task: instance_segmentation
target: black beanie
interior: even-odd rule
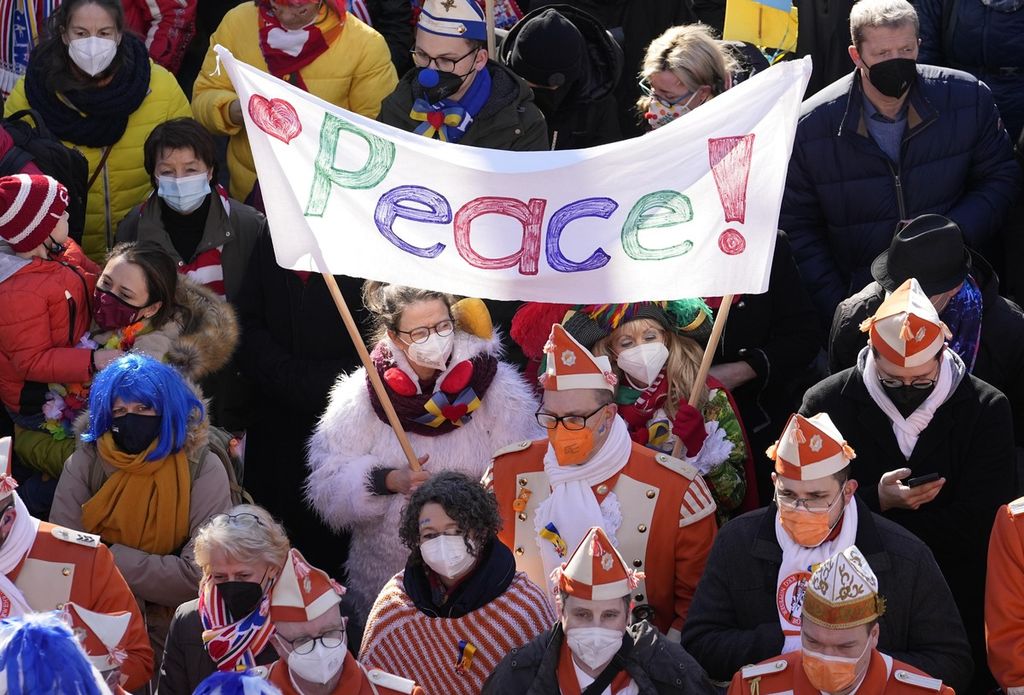
[[[571,84],[583,74],[587,48],[584,37],[574,24],[554,8],[544,11],[524,22],[519,30],[508,58],[508,67],[525,80],[536,85],[555,87]]]

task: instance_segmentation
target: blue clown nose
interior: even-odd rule
[[[435,86],[439,83],[439,76],[437,71],[431,68],[425,68],[420,70],[418,77],[419,84],[426,88],[431,88]]]

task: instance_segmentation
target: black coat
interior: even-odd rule
[[[640,695],[680,695],[703,694],[713,695],[716,691],[701,668],[678,643],[671,642],[645,620],[629,627],[627,632],[634,640],[633,647],[626,658],[625,668],[638,687]],[[481,695],[559,695],[561,691],[557,681],[557,666],[564,634],[559,622],[552,629],[538,636],[522,647],[513,649],[498,665],[484,684]]]
[[[360,363],[353,343],[343,325],[322,276],[312,273],[305,282],[297,273],[277,266],[270,233],[263,233],[257,241],[238,303],[242,332],[236,359],[254,394],[254,415],[247,434],[244,484],[258,502],[284,523],[290,537],[301,544],[303,553],[310,562],[337,577],[347,553],[347,543],[327,529],[304,501],[303,489],[306,476],[305,445],[319,417],[327,407],[329,392],[339,374],[356,369]],[[341,291],[357,321],[362,321],[361,280],[336,275]]]
[[[818,352],[823,336],[810,298],[803,286],[785,234],[778,232],[767,293],[757,295],[745,295],[733,305],[714,359],[714,364],[746,361],[757,374],[755,378],[733,390],[752,449],[755,462],[761,462],[764,450],[777,439],[789,415],[798,407],[805,385],[801,383]],[[770,496],[768,473],[758,479],[760,499],[767,500]]]
[[[999,280],[988,262],[979,254],[972,252],[972,275],[982,291],[983,316],[980,342],[973,375],[999,389],[1007,396],[1014,414],[1015,440],[1019,446],[1024,446],[1024,313],[1019,305],[999,295]],[[885,297],[885,291],[877,282],[873,282],[840,304],[833,320],[829,345],[829,370],[834,373],[856,364],[858,354],[867,342],[867,336],[859,330],[860,322],[873,315]]]
[[[860,485],[857,493],[872,511],[879,512],[877,485],[883,473],[904,467],[910,468],[914,477],[935,471],[947,480],[937,498],[917,510],[888,510],[883,515],[911,531],[930,547],[956,599],[980,672],[984,667],[983,603],[989,533],[998,507],[1016,497],[1016,470],[1011,413],[1008,401],[999,390],[967,374],[946,401],[936,409],[930,424],[922,433],[908,461],[900,451],[890,420],[869,396],[860,371],[854,367],[828,377],[806,393],[800,412],[805,415],[826,412],[857,454],[850,471]],[[925,667],[925,671],[940,677],[940,671]]]
[[[716,680],[727,681],[742,667],[781,654],[784,642],[776,605],[778,575],[783,555],[775,531],[776,507],[774,503],[728,521],[718,533],[689,611],[682,635],[683,645]],[[970,680],[972,665],[966,636],[950,591],[929,549],[917,538],[899,526],[869,511],[863,501],[855,498],[858,509],[858,526],[855,541],[878,578],[880,591],[887,601],[886,613],[880,618],[880,650],[941,679],[959,692]]]

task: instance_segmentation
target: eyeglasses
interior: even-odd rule
[[[551,430],[555,429],[560,422],[565,430],[576,431],[584,429],[588,419],[602,410],[607,406],[603,405],[586,415],[575,415],[557,416],[540,411],[535,412],[535,417],[538,423],[546,429]]]
[[[808,512],[815,514],[823,514],[827,513],[841,496],[843,492],[843,486],[841,486],[835,497],[829,502],[820,499],[800,498],[784,498],[780,497],[780,490],[776,486],[775,493],[775,501],[777,506],[790,510],[795,510],[802,506]]]
[[[414,63],[417,67],[424,68],[428,67],[432,63],[435,65],[436,69],[442,72],[454,72],[456,65],[467,57],[475,53],[481,49],[475,47],[462,56],[456,59],[445,57],[435,57],[431,56],[420,49],[416,48],[410,51]]]
[[[638,83],[642,93],[648,97],[657,100],[666,107],[670,107],[692,98],[695,92],[688,92],[676,98],[672,99],[659,95],[647,78],[643,78]]]
[[[328,631],[316,637],[310,638],[303,637],[293,641],[285,639],[278,634],[279,637],[290,646],[295,653],[302,655],[311,653],[318,641],[326,648],[333,649],[340,647],[345,643],[346,634],[343,628]],[[343,623],[348,622],[343,618]]]
[[[905,386],[910,386],[915,389],[924,390],[930,389],[936,385],[938,378],[938,374],[933,378],[913,378],[909,383],[904,379],[891,376],[879,371],[878,381],[884,386],[890,388],[899,388]],[[937,360],[933,372],[938,372],[939,365]]]
[[[260,526],[264,525],[261,519],[255,514],[245,512],[245,513],[234,514],[220,513],[211,518],[211,522],[239,525],[251,525],[253,521]]]
[[[396,333],[408,335],[412,343],[425,343],[429,338],[432,331],[443,337],[451,334],[454,330],[454,324],[451,319],[447,319],[429,327],[419,327],[415,328],[410,331],[395,330]]]

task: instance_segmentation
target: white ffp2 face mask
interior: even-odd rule
[[[287,664],[291,673],[311,683],[325,684],[341,671],[347,652],[347,642],[343,641],[339,647],[325,647],[319,639],[310,653],[304,654],[299,654],[293,651],[287,656]]]
[[[68,44],[69,57],[81,70],[94,77],[108,68],[117,53],[118,45],[116,41],[105,38],[91,36],[72,40]]]
[[[443,337],[432,331],[427,340],[421,343],[410,343],[408,349],[408,358],[419,366],[441,370],[445,368],[452,353],[454,344],[454,331]]]
[[[645,343],[621,351],[616,358],[616,365],[635,381],[643,384],[650,385],[665,366],[669,355],[669,349],[665,344],[660,342]]]
[[[423,542],[420,546],[420,553],[425,563],[436,573],[448,579],[452,579],[460,575],[472,566],[475,560],[466,547],[465,537],[461,535],[454,536],[442,535]]]
[[[579,627],[570,629],[566,633],[567,643],[572,653],[592,669],[596,669],[609,663],[622,646],[624,632],[600,627]]]

